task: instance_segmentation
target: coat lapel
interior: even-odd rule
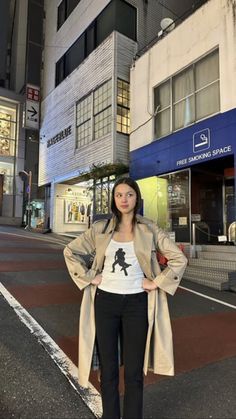
[[[97,234],[96,237],[96,264],[95,269],[101,272],[104,264],[105,254],[106,249],[111,239],[112,235],[111,233],[106,233],[102,234]]]
[[[140,265],[143,271],[147,278],[152,279],[151,264],[151,253],[153,249],[153,235],[151,231],[147,231],[147,227],[143,224],[139,223],[137,223],[135,227],[134,238],[134,250]]]

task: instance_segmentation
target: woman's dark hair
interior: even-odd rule
[[[136,215],[138,211],[141,207],[142,201],[140,190],[138,184],[132,178],[128,177],[123,177],[117,179],[113,187],[112,193],[111,204],[111,210],[114,215],[116,219],[116,227],[119,227],[118,226],[121,221],[121,212],[117,209],[115,201],[115,190],[117,186],[121,184],[125,184],[131,187],[136,193],[136,204],[134,208],[134,211],[133,224],[135,223]]]

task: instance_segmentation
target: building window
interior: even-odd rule
[[[120,132],[125,134],[129,134],[130,132],[130,98],[129,83],[125,81],[117,79],[117,84],[117,132]]]
[[[58,8],[57,23],[57,30],[61,29],[60,28],[69,16],[80,1],[81,0],[64,0],[59,4]]]
[[[90,95],[77,104],[76,117],[76,126],[77,124],[76,130],[76,134],[77,142],[76,146],[77,148],[82,146],[90,142],[91,138],[91,95]]]
[[[94,93],[93,109],[94,121],[94,139],[100,138],[111,132],[112,112],[112,90],[111,79],[105,83],[97,89]]]
[[[220,96],[219,73],[219,52],[216,50],[163,83],[154,89],[154,106],[157,113],[155,119],[155,137],[159,138],[169,134],[173,131],[180,129],[220,111]]]
[[[64,69],[64,77],[67,77],[74,69],[78,67],[85,57],[85,39],[84,34],[82,34],[71,47],[66,53],[64,57],[65,66]]]
[[[12,105],[4,105],[4,102],[0,102],[0,156],[15,156],[15,146],[16,126],[16,106]]]
[[[112,0],[102,11],[97,17],[68,50],[60,59],[56,64],[56,81],[55,79],[56,86],[60,83],[93,51],[115,30],[121,33],[131,39],[136,40],[136,27],[137,13],[136,8],[132,6],[123,0]],[[58,6],[58,23],[59,21],[59,15],[66,16],[66,1],[65,0]],[[65,21],[64,16],[60,21]]]
[[[98,88],[88,96],[83,99],[77,104],[76,111],[76,125],[77,129],[76,144],[76,149],[87,144],[92,141],[100,138],[111,132],[112,114],[112,84],[110,80],[98,87]]]
[[[95,192],[94,209],[94,213],[97,214],[108,214],[110,210],[111,200],[111,195],[115,180],[115,175],[110,176],[99,179],[95,181]]]

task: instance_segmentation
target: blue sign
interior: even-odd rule
[[[197,132],[193,134],[193,152],[195,153],[208,149],[210,146],[210,132],[209,128],[202,130]]]
[[[214,159],[231,155],[236,161],[236,143],[235,139],[236,127],[236,109],[231,110],[214,116],[159,139],[130,152],[130,175],[136,179],[140,179],[152,176],[156,176],[173,171],[189,167],[196,164]]]

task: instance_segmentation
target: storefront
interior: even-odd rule
[[[142,193],[144,214],[154,220],[167,231],[172,232],[177,242],[192,243],[193,225],[196,229],[196,243],[218,244],[226,235],[227,241],[236,242],[234,223],[236,218],[235,170],[236,164],[236,109],[213,117],[200,122],[131,152],[131,159],[130,172],[132,177],[138,180]]]
[[[53,231],[60,233],[74,233],[76,234],[85,231],[91,224],[95,220],[106,217],[109,211],[111,200],[111,194],[115,179],[115,175],[110,175],[97,179],[92,179],[85,181],[76,182],[76,179],[71,179],[63,183],[54,185],[53,214]]]
[[[23,194],[21,182],[18,182],[18,171],[22,170],[24,166],[24,142],[20,140],[23,138],[23,134],[21,126],[21,105],[20,101],[22,98],[11,92],[9,94],[9,98],[1,95],[5,90],[0,88],[0,223],[9,223],[20,224],[22,220],[22,196]]]

